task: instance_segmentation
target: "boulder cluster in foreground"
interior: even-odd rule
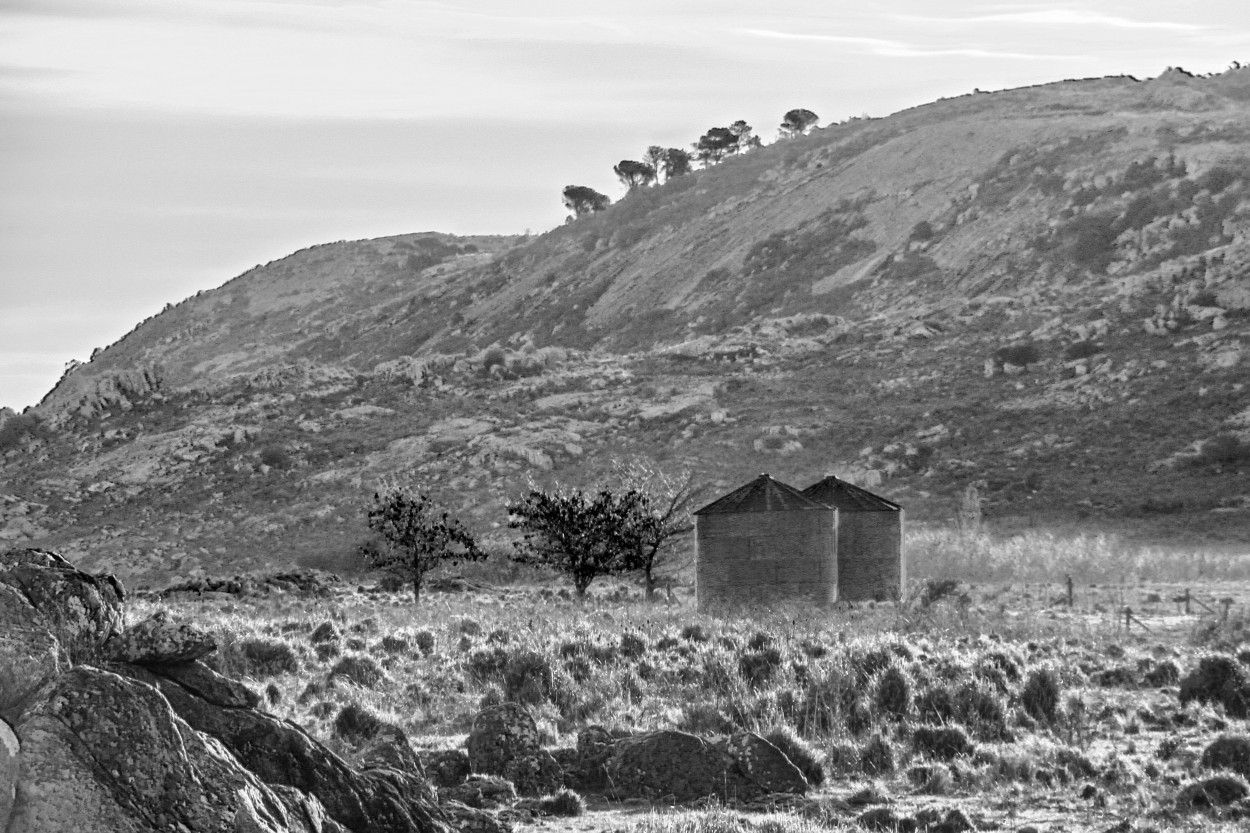
[[[266,833],[440,833],[456,828],[493,833],[508,828],[508,816],[482,808],[522,807],[515,796],[546,796],[567,787],[627,797],[693,800],[712,795],[745,802],[778,793],[803,794],[808,788],[803,776],[777,748],[750,732],[715,741],[673,731],[618,738],[595,726],[583,732],[576,750],[557,750],[560,758],[541,746],[533,720],[520,705],[507,703],[486,710],[476,718],[466,749],[419,754],[396,727],[381,734],[353,767],[294,724],[262,711],[259,694],[201,662],[218,647],[212,636],[160,613],[127,628],[123,616],[125,591],[115,578],[84,573],[53,552],[21,548],[0,555],[0,829],[8,833],[192,831],[262,831]]]

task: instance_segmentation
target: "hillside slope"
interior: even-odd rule
[[[1244,346],[1250,338],[1250,69],[1203,79],[1172,70],[1149,82],[1114,77],[942,100],[882,119],[857,120],[760,149],[658,187],[632,192],[609,209],[534,238],[459,238],[430,234],[322,245],[266,265],[168,309],[66,376],[35,410],[42,423],[6,434],[0,536],[43,539],[142,581],[278,563],[341,563],[363,536],[360,506],[372,485],[387,476],[414,477],[486,532],[505,522],[501,505],[531,478],[598,483],[614,458],[638,454],[697,471],[715,489],[767,470],[800,486],[834,469],[905,503],[914,519],[947,517],[968,485],[978,485],[993,516],[1237,539],[1247,527],[1250,413]]]

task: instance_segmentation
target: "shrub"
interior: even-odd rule
[[[1021,702],[1026,712],[1036,720],[1052,724],[1058,716],[1058,708],[1062,689],[1057,675],[1051,668],[1033,670],[1029,675],[1021,692]]]
[[[327,621],[317,627],[311,634],[309,638],[311,643],[315,644],[333,642],[338,642],[341,637],[339,630],[333,622]]]
[[[875,734],[862,746],[860,754],[860,768],[867,775],[888,775],[894,772],[896,768],[895,756],[893,747],[887,738],[879,734]]]
[[[705,628],[700,624],[695,623],[683,626],[680,632],[680,637],[686,640],[696,642],[704,642],[708,641],[710,637]]]
[[[299,659],[292,647],[287,642],[256,638],[236,642],[235,649],[240,660],[240,672],[248,676],[259,677],[298,672],[300,667]]]
[[[1250,682],[1244,670],[1234,658],[1222,655],[1210,655],[1202,658],[1197,669],[1180,681],[1179,695],[1181,706],[1193,701],[1220,703],[1230,717],[1240,718],[1250,717]]]
[[[1104,348],[1099,344],[1091,340],[1085,340],[1072,343],[1065,348],[1064,357],[1067,360],[1074,360],[1088,358],[1101,352]]]
[[[272,469],[285,470],[291,468],[293,464],[293,459],[289,451],[283,447],[278,445],[272,445],[262,448],[259,454],[259,459],[262,464]]]
[[[554,794],[540,798],[538,804],[539,813],[563,817],[574,817],[583,815],[585,811],[585,802],[579,793],[567,788],[561,788]]]
[[[1005,708],[999,696],[975,683],[969,682],[960,687],[954,698],[956,703],[957,719],[977,737],[986,740],[1007,740],[1009,734],[1007,729]]]
[[[1208,745],[1201,756],[1201,763],[1204,768],[1218,770],[1229,770],[1250,779],[1250,737],[1243,735],[1223,735]]]
[[[738,670],[742,677],[753,687],[765,686],[773,677],[774,673],[781,664],[782,658],[781,651],[775,647],[762,650],[745,653],[740,656],[738,662]]]
[[[679,730],[695,734],[728,734],[734,731],[734,724],[714,705],[710,703],[697,703],[688,705],[683,709],[681,717],[677,722],[676,726]]]
[[[1243,778],[1234,775],[1218,774],[1187,785],[1178,795],[1176,801],[1178,809],[1201,809],[1225,806],[1241,800],[1250,794],[1250,789]]]
[[[994,357],[998,362],[1027,368],[1029,365],[1037,363],[1040,359],[1040,350],[1034,342],[1025,342],[1018,344],[1002,347],[995,351]]]
[[[391,654],[406,653],[410,648],[410,644],[408,640],[402,636],[386,635],[382,637],[380,644],[383,651]]]
[[[1203,442],[1199,453],[1188,462],[1191,467],[1213,467],[1236,466],[1242,463],[1250,462],[1250,443],[1243,442],[1235,433],[1224,433]]]
[[[929,726],[920,726],[913,731],[912,740],[916,751],[933,758],[948,761],[960,755],[972,755],[975,751],[975,747],[963,728],[956,726],[933,727]]]
[[[434,634],[431,631],[423,629],[414,634],[414,640],[417,647],[423,655],[427,656],[433,652],[436,642]]]
[[[384,670],[372,657],[360,655],[346,655],[336,663],[329,676],[331,680],[343,678],[363,688],[374,688],[386,678]]]
[[[939,724],[948,723],[956,718],[956,703],[951,691],[945,686],[940,685],[925,690],[914,700],[920,721]]]
[[[376,737],[385,726],[384,722],[365,707],[353,703],[343,707],[333,721],[333,732],[339,737],[350,742],[356,743]]]
[[[621,635],[619,648],[621,656],[630,659],[636,659],[641,657],[647,653],[647,645],[643,637],[636,633],[628,632]]]
[[[1144,674],[1143,681],[1146,685],[1157,688],[1178,684],[1180,678],[1179,669],[1175,662],[1168,660],[1163,660]]]
[[[896,664],[891,664],[880,673],[875,688],[875,705],[880,713],[896,719],[904,718],[910,710],[912,703],[912,686],[908,675]]]
[[[502,670],[505,696],[508,700],[537,706],[550,698],[554,690],[552,667],[544,655],[528,650],[521,650],[508,655]]]
[[[823,756],[787,726],[782,725],[769,730],[763,737],[780,750],[803,774],[810,785],[817,786],[823,784],[825,776],[823,765]]]

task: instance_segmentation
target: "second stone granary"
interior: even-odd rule
[[[697,601],[700,610],[726,604],[765,604],[797,600],[828,604],[838,601],[888,600],[900,598],[906,577],[902,547],[903,511],[900,505],[830,475],[801,491],[764,474],[695,512]]]

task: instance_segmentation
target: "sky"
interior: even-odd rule
[[[648,145],[687,146],[709,128],[745,118],[768,143],[786,111],[800,106],[817,112],[823,125],[862,115],[882,116],[945,96],[1102,75],[1156,76],[1171,65],[1206,74],[1250,61],[1250,3],[1240,0],[1034,2],[781,0],[446,0],[0,0],[0,405],[22,410],[50,391],[67,364],[113,342],[165,306],[311,244],[421,231],[479,234],[539,233],[564,221],[560,192],[568,184],[588,185],[616,198],[623,190],[611,170],[616,161],[639,158]]]

